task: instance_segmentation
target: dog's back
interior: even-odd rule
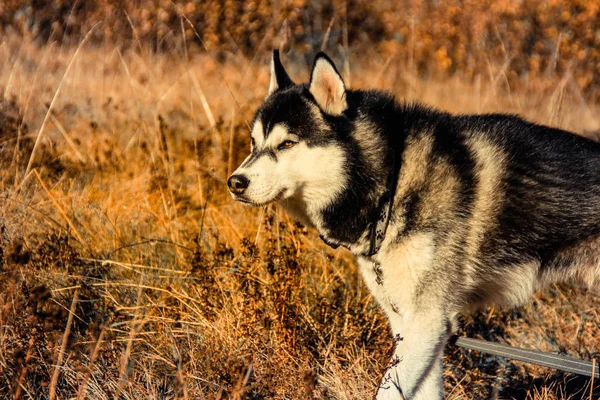
[[[501,121],[493,138],[503,143],[506,154],[506,174],[504,180],[504,198],[501,211],[494,227],[489,232],[481,249],[487,261],[499,268],[516,263],[530,262],[534,265],[539,265],[537,285],[573,277],[591,284],[600,274],[600,144],[568,132],[530,123],[516,117],[489,116],[490,123]]]
[[[505,170],[499,187],[504,194],[496,223],[487,233],[481,249],[483,255],[500,268],[507,264],[532,260],[539,261],[541,272],[564,272],[572,266],[590,263],[592,267],[600,268],[600,170],[600,144],[568,132],[530,123],[513,116],[492,115],[481,117],[459,117],[457,122],[467,129],[471,125],[491,127],[487,135],[503,152]],[[496,250],[507,246],[511,251],[501,252]]]
[[[471,283],[460,286],[464,293],[454,299],[470,307],[492,302],[515,304],[524,301],[540,284],[576,276],[590,284],[600,273],[600,144],[568,132],[531,123],[515,116],[495,114],[467,116],[453,116],[412,105],[404,109],[404,120],[411,121],[405,129],[407,133],[398,190],[399,211],[402,215],[398,236],[433,230],[442,242],[450,243],[443,256],[445,266],[443,274],[447,279]]]

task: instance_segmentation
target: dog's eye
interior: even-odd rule
[[[287,140],[278,145],[277,149],[280,150],[281,150],[293,147],[293,146],[297,143],[290,140]]]

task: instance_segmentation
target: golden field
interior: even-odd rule
[[[179,13],[157,40],[159,1],[146,12],[108,1],[87,13],[79,31],[60,31],[60,23],[47,35],[22,18],[40,12],[79,15],[77,5],[13,15],[23,2],[7,1],[0,10],[5,31],[0,44],[0,398],[181,399],[360,399],[372,397],[393,343],[385,318],[369,295],[348,252],[326,248],[315,232],[292,221],[277,205],[254,210],[231,201],[224,181],[249,150],[249,124],[268,87],[268,60],[272,46],[290,50],[283,60],[296,82],[308,79],[310,56],[321,47],[330,50],[351,87],[390,89],[401,101],[420,101],[458,113],[495,111],[519,113],[532,120],[593,136],[600,126],[598,103],[598,32],[586,40],[589,23],[599,19],[595,2],[549,2],[545,21],[552,27],[565,9],[581,9],[582,34],[575,29],[557,52],[539,53],[539,67],[517,68],[521,53],[488,53],[487,62],[467,47],[461,60],[448,32],[455,29],[458,43],[468,43],[467,23],[429,24],[402,25],[402,16],[386,2],[369,7],[360,2],[313,11],[323,19],[311,35],[285,33],[307,22],[273,19],[260,2],[250,12],[222,3],[217,27],[238,25],[257,32],[254,40],[241,41],[245,33],[208,30],[188,4],[163,5]],[[556,285],[537,295],[528,306],[510,310],[487,309],[474,316],[464,316],[461,334],[589,359],[600,357],[600,291]],[[445,356],[445,382],[447,399],[598,399],[599,388],[592,394],[588,380],[544,368],[499,359],[449,345]],[[466,12],[487,3],[466,2],[458,11],[419,9],[431,17],[478,18]],[[501,38],[518,31],[509,17],[513,2],[494,2],[493,7],[506,7],[508,25],[495,24]],[[357,10],[371,10],[379,19],[364,24],[365,40],[353,16]],[[588,51],[577,64],[562,47],[575,43]],[[109,10],[127,11],[124,26],[106,23]],[[417,40],[401,40],[392,33],[407,25]],[[306,4],[285,3],[295,16]],[[535,6],[542,2],[525,2],[513,15]],[[431,52],[417,45],[431,35]],[[449,39],[445,53],[437,44]],[[210,3],[189,3],[202,10]]]
[[[157,52],[184,51],[188,48],[210,50],[221,60],[232,54],[241,54],[250,58],[259,52],[276,47],[293,50],[295,54],[315,54],[323,45],[331,52],[344,55],[349,48],[374,53],[389,62],[405,61],[422,76],[446,76],[458,73],[470,81],[488,72],[494,63],[502,65],[507,84],[520,87],[524,82],[541,78],[571,75],[578,88],[595,101],[600,100],[600,3],[596,0],[473,0],[447,1],[425,0],[378,1],[360,0],[331,0],[327,1],[289,0],[277,2],[266,0],[137,0],[133,2],[124,0],[4,0],[0,5],[0,31],[17,33],[41,43],[55,42],[75,45],[94,28],[88,41],[96,44],[111,43],[122,48],[147,48]]]

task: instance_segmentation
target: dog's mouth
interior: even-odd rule
[[[287,189],[282,189],[273,198],[267,201],[261,202],[256,202],[249,199],[243,195],[238,195],[232,194],[234,198],[234,200],[238,201],[246,205],[254,207],[260,207],[265,206],[271,203],[281,200],[286,190]]]

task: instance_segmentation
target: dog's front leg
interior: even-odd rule
[[[392,329],[397,343],[393,357],[384,375],[376,396],[377,400],[389,399],[422,400],[438,400],[443,398],[442,361],[443,350],[449,335],[449,326],[448,319],[436,313],[418,312],[404,318],[390,318]]]

